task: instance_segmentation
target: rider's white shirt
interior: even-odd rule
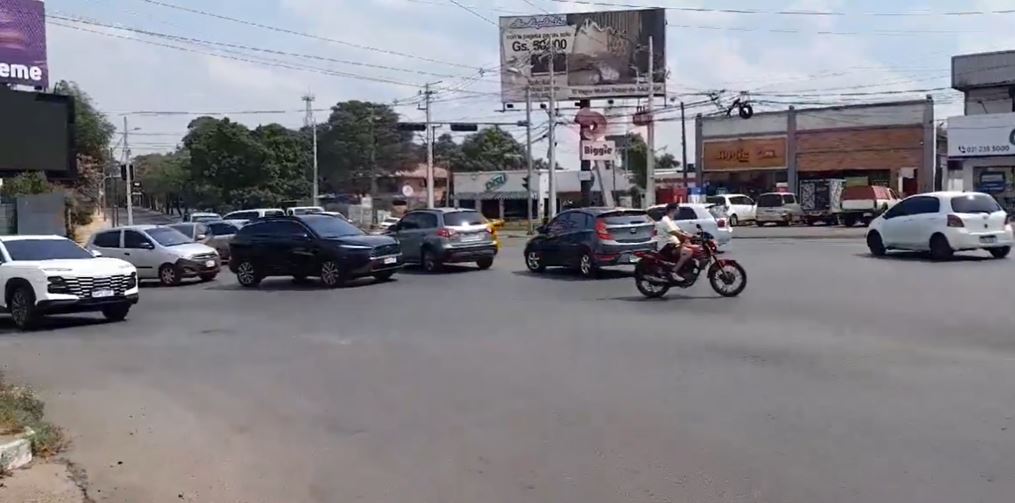
[[[675,223],[668,215],[664,215],[656,224],[657,236],[657,249],[660,250],[668,244],[681,245],[680,239],[673,235],[672,232],[681,231]]]

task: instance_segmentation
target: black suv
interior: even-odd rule
[[[391,237],[367,235],[360,229],[340,218],[328,215],[304,215],[292,217],[270,217],[256,221],[242,228],[230,243],[231,260],[230,269],[235,273],[240,284],[246,287],[256,287],[264,278],[272,276],[292,276],[299,281],[311,276],[319,277],[326,286],[335,288],[354,278],[372,276],[380,281],[388,280],[403,264],[399,243]]]

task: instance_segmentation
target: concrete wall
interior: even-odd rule
[[[797,131],[807,131],[833,129],[908,125],[922,125],[927,106],[927,102],[914,102],[874,106],[833,108],[804,110],[797,110]]]
[[[61,193],[53,193],[25,196],[18,196],[17,201],[17,234],[66,235],[67,230],[65,217],[66,209],[65,195]]]
[[[972,88],[1015,85],[1015,51],[1005,51],[955,56],[952,60],[952,88],[965,91]]]
[[[787,133],[787,112],[781,112],[756,114],[751,120],[744,120],[738,117],[713,117],[701,119],[701,136],[705,138],[732,137],[764,135],[773,136]]]

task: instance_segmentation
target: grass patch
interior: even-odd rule
[[[0,373],[0,434],[18,434],[23,432],[28,428],[35,432],[32,441],[33,453],[38,456],[47,457],[57,454],[66,447],[66,439],[61,429],[49,423],[44,420],[44,404],[30,388],[11,385],[6,382],[2,373]]]

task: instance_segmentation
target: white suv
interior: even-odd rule
[[[15,324],[22,329],[32,329],[44,315],[101,311],[111,322],[125,319],[131,307],[138,302],[138,277],[135,267],[124,261],[111,258],[99,258],[68,239],[56,236],[0,236],[0,280],[5,288],[1,307],[11,315]]]
[[[746,195],[738,194],[726,194],[722,195],[710,196],[706,198],[707,203],[725,208],[729,220],[729,224],[734,227],[743,223],[756,220],[756,205],[755,201]]]
[[[937,260],[949,259],[956,251],[985,249],[998,259],[1008,256],[1015,242],[1011,220],[994,198],[987,194],[970,192],[937,192],[912,196],[897,204],[880,216],[873,220],[867,235],[867,243],[872,255],[883,256],[887,250],[896,249],[919,251],[930,251],[933,258]]]

